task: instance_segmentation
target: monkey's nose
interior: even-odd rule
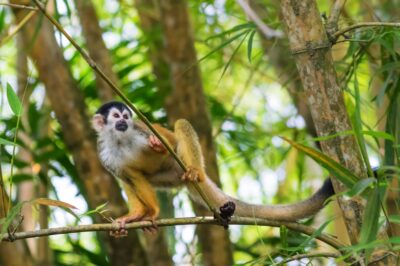
[[[127,130],[128,126],[129,125],[125,122],[127,121],[121,120],[119,122],[118,120],[115,126],[116,130],[121,131],[123,132]]]

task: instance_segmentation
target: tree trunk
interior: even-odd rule
[[[193,125],[199,136],[203,154],[206,159],[206,167],[208,176],[217,184],[220,186],[219,176],[216,158],[216,152],[212,137],[211,127],[211,123],[202,86],[202,82],[198,65],[197,60],[187,6],[187,2],[183,0],[176,1],[168,0],[157,1],[160,8],[160,16],[162,28],[164,36],[165,50],[165,61],[168,63],[170,71],[170,82],[172,86],[171,92],[166,100],[166,110],[171,124],[179,118],[186,118]],[[199,226],[197,231],[205,265],[231,265],[233,261],[232,256],[232,252],[228,232],[219,226]],[[202,215],[209,214],[209,210],[204,209],[195,204],[195,211],[197,215]]]
[[[108,208],[112,216],[120,216],[128,211],[115,179],[103,169],[97,157],[95,139],[95,135],[89,124],[89,119],[85,112],[83,97],[75,84],[64,60],[62,52],[58,46],[55,38],[53,29],[46,19],[40,19],[36,14],[22,31],[26,47],[25,48],[35,64],[41,80],[44,84],[50,101],[57,118],[61,125],[65,143],[72,155],[75,163],[76,169],[85,189],[83,195],[87,195],[88,207],[93,208],[108,201]],[[112,265],[146,265],[146,257],[135,232],[130,232],[130,235],[122,240],[115,239],[104,233],[102,237],[106,246],[107,254]],[[19,23],[27,14],[27,10],[13,9],[16,19]],[[11,3],[20,4],[26,4],[26,1],[19,1],[15,0]],[[96,217],[96,221],[100,221],[100,217]],[[39,24],[40,28],[36,29]]]
[[[298,112],[303,118],[305,122],[307,131],[312,137],[317,137],[317,133],[315,127],[311,114],[310,108],[308,106],[304,89],[300,81],[300,77],[296,65],[291,56],[289,47],[287,41],[284,39],[267,39],[264,34],[259,34],[261,40],[261,44],[265,54],[268,56],[268,61],[275,69],[281,85],[286,88]],[[349,243],[349,239],[344,224],[342,217],[334,220],[335,225],[334,227],[339,239],[344,243]],[[251,0],[250,5],[258,16],[263,20],[271,16],[267,11],[263,5],[262,0]],[[335,213],[341,211],[336,203],[334,206]],[[274,3],[279,7],[279,1],[274,1]],[[319,141],[314,144],[320,148]]]
[[[119,83],[118,77],[112,69],[113,64],[111,57],[102,37],[102,30],[100,27],[97,15],[95,9],[91,0],[75,0],[79,18],[81,23],[83,34],[86,41],[86,45],[90,56],[102,70],[106,76],[108,76],[114,84],[118,85]],[[96,74],[96,82],[98,95],[102,102],[112,101],[115,95],[115,94],[109,85],[100,77]]]
[[[309,0],[301,1],[281,0],[282,21],[286,28],[292,53],[296,62],[317,132],[318,136],[325,136],[348,130],[352,128],[349,120],[342,93],[338,84],[331,54],[330,46],[315,0]],[[340,163],[358,176],[363,178],[367,176],[355,139],[351,135],[320,142],[323,152]],[[349,199],[338,197],[338,201],[343,213],[350,239],[353,244],[357,244],[360,231],[365,203],[360,196]],[[331,177],[336,193],[342,192],[346,189],[336,178]],[[392,263],[393,257],[389,255],[385,259],[388,264]]]

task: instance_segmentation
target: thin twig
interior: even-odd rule
[[[265,24],[254,11],[245,0],[236,0],[236,1],[241,7],[250,20],[253,21],[262,33],[266,39],[278,38],[282,38],[284,34],[283,33],[282,31],[272,29]]]
[[[34,7],[30,6],[17,4],[7,3],[0,3],[0,6],[8,6],[13,8],[24,9],[34,11],[38,11],[38,9]]]
[[[289,262],[306,258],[310,259],[311,258],[317,258],[321,257],[326,258],[338,258],[342,255],[340,253],[332,252],[312,252],[304,254],[299,254],[295,255],[283,260],[276,264],[273,264],[277,266],[280,265],[285,265]]]
[[[7,42],[11,39],[13,38],[13,36],[17,34],[22,28],[36,13],[36,11],[31,11],[23,18],[17,26],[12,29],[12,30],[7,36],[0,40],[0,46],[4,45]]]
[[[81,225],[70,227],[62,227],[15,233],[13,237],[14,240],[22,239],[64,234],[85,232],[102,231],[110,231],[119,230],[120,226],[115,223],[109,223],[105,224],[99,224]],[[163,219],[157,220],[153,223],[149,221],[143,221],[130,223],[126,225],[126,229],[136,229],[154,226],[155,225],[160,227],[181,225],[200,224],[219,224],[212,216],[207,216],[205,217],[197,217],[179,218]],[[294,222],[286,222],[274,221],[263,219],[247,217],[232,217],[230,224],[241,225],[251,225],[276,227],[285,226],[291,230],[303,233],[303,234],[310,235],[314,234],[317,229],[312,227]],[[344,244],[340,243],[337,239],[327,234],[322,233],[314,237],[339,250],[344,247]],[[7,235],[0,240],[3,241],[11,241]]]
[[[122,92],[113,82],[109,77],[104,74],[104,73],[96,63],[83,48],[78,45],[75,41],[63,28],[52,16],[48,14],[43,5],[37,0],[33,0],[39,9],[58,30],[64,35],[83,57],[84,59],[89,65],[113,90],[136,114],[146,125],[154,134],[161,141],[183,170],[186,172],[187,168],[168,143],[161,135],[151,124],[149,120],[142,114],[140,110],[136,108]],[[198,183],[194,182],[192,183],[208,207],[213,213],[218,220],[222,220],[219,213],[215,207],[211,203],[207,196],[201,188]]]
[[[358,23],[345,28],[338,31],[333,34],[332,37],[333,42],[334,42],[341,36],[348,32],[359,28],[366,27],[400,27],[400,23],[396,22],[364,22],[362,23]]]

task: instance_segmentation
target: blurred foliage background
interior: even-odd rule
[[[281,136],[318,148],[315,131],[286,37],[264,39],[236,1],[186,1],[74,0],[60,0],[47,2],[47,9],[80,46],[84,48],[131,100],[150,120],[167,126],[180,116],[188,116],[201,137],[209,140],[202,141],[203,148],[215,143],[218,169],[208,165],[214,179],[229,194],[254,203],[273,204],[295,202],[307,197],[320,186],[328,173],[312,160],[283,141]],[[23,206],[20,213],[25,217],[18,230],[24,230],[107,221],[103,217],[115,217],[125,211],[119,188],[111,181],[111,185],[95,178],[99,175],[111,180],[99,165],[77,166],[77,162],[98,160],[82,146],[88,145],[94,149],[95,136],[90,128],[89,118],[103,102],[116,98],[65,37],[53,29],[42,16],[35,15],[24,24],[23,18],[32,11],[0,5],[0,85],[0,122],[1,170],[7,195],[2,194],[4,207],[9,196],[14,206],[20,202],[42,197],[56,199],[75,205],[78,209],[79,220],[61,208]],[[110,239],[106,234],[86,233],[55,236],[0,245],[0,265],[18,265],[20,259],[27,265],[228,265],[263,265],[279,261],[288,256],[313,250],[332,251],[328,246],[298,233],[276,228],[249,226],[230,226],[228,243],[218,243],[229,234],[218,227],[211,227],[208,232],[194,226],[180,226],[162,230],[156,237],[130,231],[130,242]],[[371,166],[386,165],[398,170],[399,108],[399,30],[395,28],[360,28],[332,47],[337,72],[350,117],[355,120],[356,105],[360,106],[363,130],[376,133],[365,137]],[[399,21],[399,1],[377,0],[373,1],[349,1],[344,8],[339,24],[340,28],[362,21]],[[159,194],[163,217],[194,216],[186,191],[173,190]],[[280,21],[279,1],[254,0],[249,3],[267,25],[277,31],[284,31]],[[329,220],[328,231],[347,243],[339,210],[331,205],[305,224],[318,226]],[[397,212],[398,188],[395,182],[389,187],[386,208],[391,215]],[[21,116],[15,115],[7,96],[7,88],[15,92],[23,104]],[[186,84],[198,84],[200,90],[178,90],[179,96],[171,96],[187,72]],[[331,1],[317,1],[322,17],[330,11]],[[173,23],[186,14],[189,33]],[[314,265],[335,264],[333,259],[311,259]],[[224,236],[212,242],[213,229]],[[48,38],[53,36],[57,46],[45,45]],[[204,111],[191,110],[195,104],[203,105]],[[191,42],[195,49],[193,54],[184,46]],[[11,1],[16,4],[29,4],[29,1]],[[16,256],[9,257],[11,244]],[[59,49],[61,57],[52,51]],[[205,102],[195,102],[202,96]],[[183,103],[183,110],[175,111]]]

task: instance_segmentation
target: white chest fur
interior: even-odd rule
[[[100,159],[104,166],[115,174],[118,175],[121,170],[128,164],[132,164],[135,160],[135,158],[139,158],[141,153],[148,144],[147,136],[142,132],[135,129],[130,128],[124,132],[120,132],[112,131],[105,134],[100,134],[98,137],[98,143],[99,155]]]

